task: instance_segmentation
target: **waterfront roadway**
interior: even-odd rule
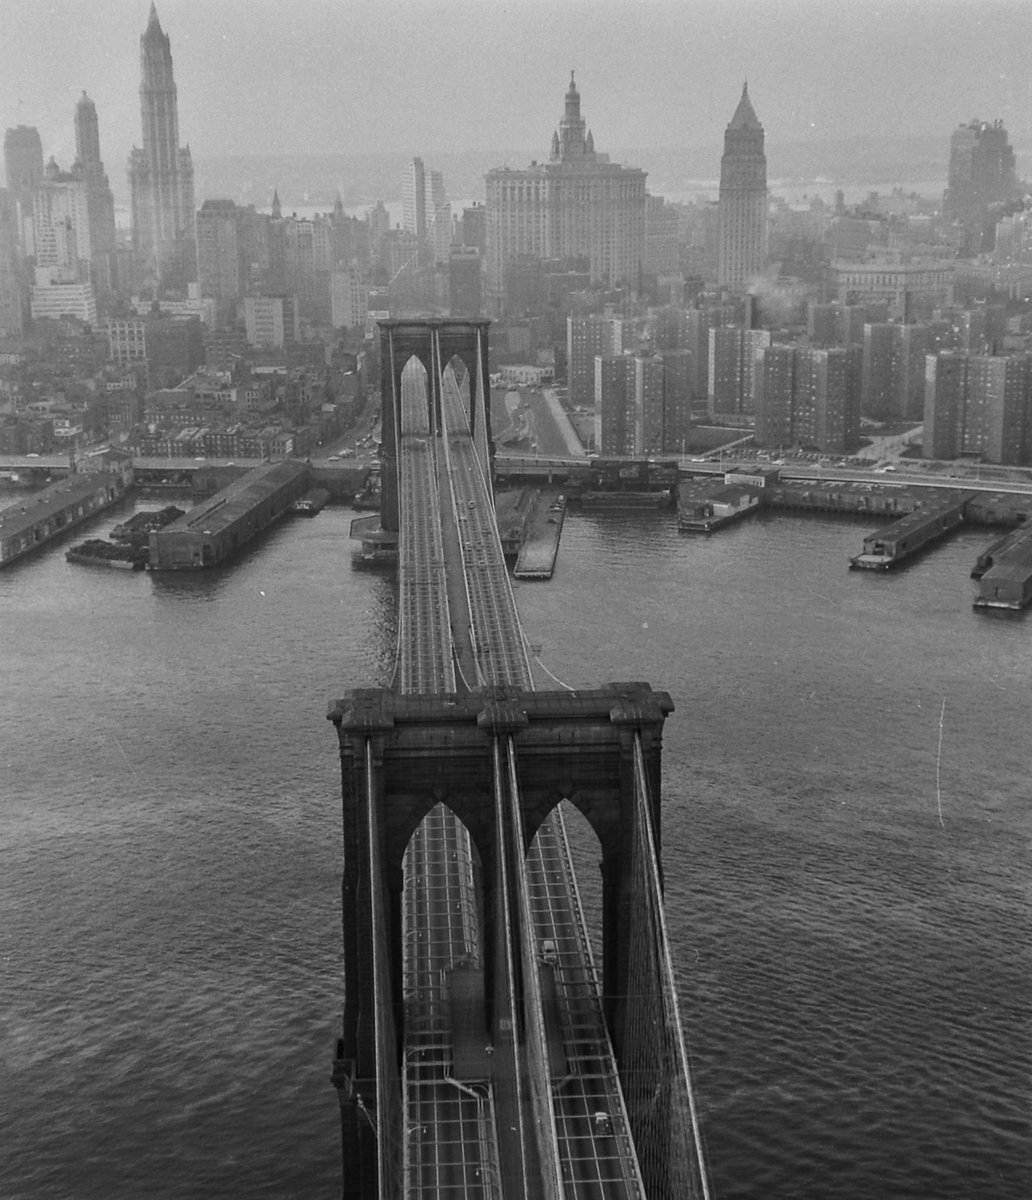
[[[821,462],[791,461],[782,465],[749,458],[730,457],[712,462],[699,458],[661,454],[652,456],[655,461],[677,460],[681,476],[720,476],[737,467],[752,470],[775,466],[780,470],[782,479],[870,483],[885,487],[905,485],[931,488],[1032,495],[1032,471],[988,466],[976,468],[967,464],[945,463],[923,465],[902,460],[872,468],[836,466]],[[591,464],[595,456],[574,458],[568,455],[534,455],[500,449],[496,455],[496,471],[501,475],[536,477],[555,476]],[[984,476],[1007,470],[1014,477],[1003,479]]]
[[[1032,495],[1032,478],[1023,480],[987,480],[954,473],[945,475],[928,473],[919,466],[907,467],[904,459],[888,468],[882,467],[867,471],[863,468],[831,467],[818,463],[791,464],[779,468],[782,478],[789,480],[809,480],[817,482],[829,482],[833,481],[870,483],[885,486],[925,487],[938,489],[949,488],[964,491],[978,491]],[[722,470],[729,470],[734,464],[748,469],[768,464],[758,464],[753,460],[743,460],[735,463],[724,462]],[[692,474],[702,470],[700,464],[690,464]],[[715,470],[708,473],[719,473]]]

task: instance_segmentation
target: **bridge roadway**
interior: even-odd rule
[[[405,862],[404,943],[405,1040],[403,1082],[406,1127],[404,1176],[406,1196],[505,1197],[505,1181],[520,1176],[537,1114],[522,1111],[517,1048],[510,1043],[481,1047],[470,1026],[483,1026],[482,999],[453,1026],[452,1007],[466,983],[477,993],[482,962],[472,848],[463,825],[438,805],[413,837]],[[404,692],[450,691],[496,683],[534,686],[495,523],[490,492],[468,428],[458,389],[449,371],[443,408],[447,435],[435,438],[428,428],[424,376],[410,368],[402,376],[403,425],[399,468],[402,520],[399,542],[400,622],[395,687]],[[554,944],[538,959],[552,1075],[550,1096],[564,1197],[636,1197],[644,1195],[599,998],[599,989],[561,819],[553,819],[539,833],[528,861],[527,889],[537,945]],[[610,1115],[603,1128],[595,1118],[600,1111]]]

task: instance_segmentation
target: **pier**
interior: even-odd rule
[[[865,537],[861,554],[850,559],[851,569],[887,570],[897,566],[959,527],[964,522],[966,505],[970,496],[961,493],[961,497],[940,500],[926,507],[918,508],[888,525],[882,527]]]
[[[523,539],[513,572],[517,579],[550,579],[553,574],[565,517],[566,503],[563,495],[552,492],[538,492],[525,527]]]

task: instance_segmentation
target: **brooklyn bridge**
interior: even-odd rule
[[[664,916],[660,810],[661,739],[671,697],[641,682],[612,683],[589,690],[537,690],[496,527],[492,495],[487,320],[382,321],[382,524],[399,535],[399,632],[392,687],[354,690],[330,707],[340,744],[343,804],[343,1027],[332,1072],[341,1107],[345,1197],[408,1200],[412,1197],[544,1200],[579,1197],[707,1198],[709,1191]],[[563,801],[581,813],[597,840],[601,869],[601,913],[591,929],[582,908],[563,819]]]

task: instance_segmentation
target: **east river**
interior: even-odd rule
[[[1025,1200],[1032,1194],[1032,929],[1028,853],[1032,803],[1032,620],[975,613],[969,569],[992,531],[966,530],[896,574],[871,576],[845,569],[869,525],[818,518],[757,517],[707,540],[679,536],[670,515],[570,515],[554,581],[515,586],[527,636],[556,677],[572,686],[644,678],[677,702],[665,731],[663,832],[668,912],[714,1194],[718,1198]],[[352,569],[348,510],[330,508],[313,520],[284,521],[228,568],[185,578],[70,566],[61,545],[0,573],[0,1189],[3,1200],[179,1200],[340,1196],[338,1101],[328,1079],[340,1012],[340,803],[336,743],[325,705],[352,687],[386,683],[394,657],[395,591],[390,576]],[[594,856],[574,821],[590,902]],[[102,536],[126,511],[101,517],[82,535]]]

